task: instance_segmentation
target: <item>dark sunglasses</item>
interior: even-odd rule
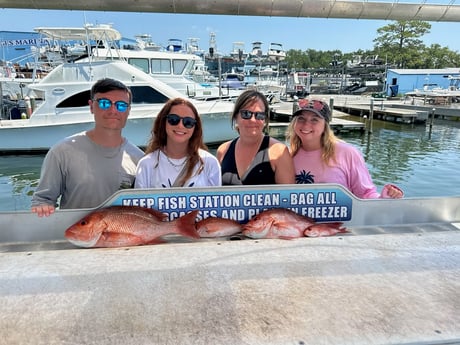
[[[252,118],[254,114],[256,120],[265,120],[266,116],[265,112],[254,112],[247,110],[241,110],[240,112],[242,119],[248,120]]]
[[[175,114],[170,114],[166,116],[168,123],[173,126],[177,126],[181,120],[184,127],[189,129],[195,127],[197,120],[191,117],[180,117],[179,115]]]
[[[128,103],[124,101],[120,101],[112,102],[111,100],[105,98],[101,98],[93,100],[97,102],[100,109],[105,110],[109,109],[114,103],[116,110],[120,112],[124,112],[128,109],[129,105]]]

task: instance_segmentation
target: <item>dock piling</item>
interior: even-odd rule
[[[374,105],[374,99],[372,98],[371,97],[370,101],[369,118],[367,122],[366,131],[368,134],[372,134],[373,130],[373,123]]]
[[[329,102],[329,106],[331,113],[331,120],[332,120],[334,109],[334,98],[330,98]]]
[[[432,128],[433,126],[434,118],[436,109],[434,108],[433,107],[430,115],[429,133],[429,138],[431,139]]]

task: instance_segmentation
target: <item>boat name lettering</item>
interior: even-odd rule
[[[5,46],[16,46],[43,45],[48,44],[48,41],[44,39],[38,39],[34,38],[32,39],[22,39],[4,40],[0,40],[0,46],[4,47]]]

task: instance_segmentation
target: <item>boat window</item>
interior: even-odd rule
[[[162,104],[167,102],[168,98],[164,95],[151,87],[147,86],[132,86],[131,89],[133,96],[132,104]],[[87,90],[74,95],[64,100],[57,105],[56,108],[60,108],[83,107],[88,106],[88,101],[90,98],[90,92],[91,91]]]
[[[181,75],[183,72],[187,64],[187,60],[183,59],[185,60],[173,60],[173,74],[176,75]]]
[[[149,73],[149,63],[147,58],[129,58],[128,61],[129,64],[134,66],[136,67],[145,73]]]
[[[90,98],[90,92],[91,91],[87,90],[74,95],[68,98],[57,104],[56,108],[60,108],[79,107],[88,106],[88,102]]]
[[[132,86],[131,89],[133,95],[133,99],[132,104],[144,104],[146,103],[151,104],[160,103],[162,104],[168,101],[168,97],[162,94],[158,91],[148,86]]]
[[[154,74],[171,74],[171,67],[170,60],[168,59],[151,59],[151,73]]]

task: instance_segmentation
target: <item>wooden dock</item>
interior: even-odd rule
[[[435,117],[449,118],[454,120],[460,118],[460,107],[451,108],[441,107],[408,105],[399,100],[395,102],[387,99],[375,99],[365,96],[341,95],[313,95],[312,98],[322,99],[326,102],[333,105],[333,118],[341,117],[341,114],[348,115],[359,116],[363,118],[370,118],[371,110],[373,119],[409,124],[416,123],[424,123],[428,120],[431,113],[435,110]],[[274,117],[292,114],[293,102],[281,102],[285,104],[280,105],[276,104],[273,109]]]
[[[428,118],[428,112],[411,109],[407,109],[392,107],[386,107],[380,104],[373,107],[373,118],[388,121],[406,123],[410,124],[418,122],[425,122]],[[335,105],[334,103],[334,109],[338,109],[351,115],[357,115],[361,117],[365,117],[370,118],[371,110],[371,106],[364,104],[351,104]]]
[[[281,134],[285,132],[290,121],[292,117],[292,110],[293,104],[290,102],[284,102],[276,104],[271,110],[271,121],[269,125],[270,131],[274,135]],[[354,131],[365,131],[365,123],[357,121],[347,120],[342,117],[350,115],[334,109],[332,118],[330,124],[330,126],[336,134],[338,133]]]

